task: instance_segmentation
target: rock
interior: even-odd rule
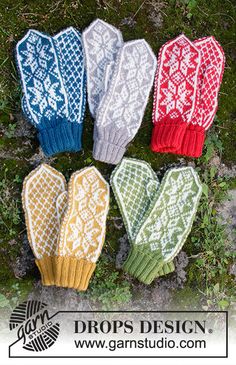
[[[136,21],[132,18],[134,17],[128,17],[124,18],[121,22],[121,26],[126,25],[131,28],[132,28],[136,25]]]
[[[211,167],[215,167],[219,168],[220,164],[221,166],[221,161],[219,156],[217,155],[214,156],[214,158],[213,156],[209,162],[209,166]]]
[[[218,175],[222,177],[235,178],[236,176],[236,165],[234,165],[230,167],[229,167],[222,163],[219,168],[219,170]]]
[[[12,266],[13,271],[16,278],[20,278],[24,277],[27,273],[27,272],[31,270],[35,267],[35,262],[34,264],[35,259],[27,239],[27,235],[24,235],[22,241],[22,245],[20,250],[20,254],[21,254],[11,266]]]
[[[17,114],[15,117],[17,121],[16,124],[16,128],[14,133],[14,137],[22,137],[35,138],[36,131],[33,125],[28,122],[22,115],[23,114]]]
[[[40,147],[37,153],[36,153],[31,157],[28,159],[26,160],[29,161],[31,165],[35,168],[40,164],[42,163],[46,163],[50,164],[57,158],[55,157],[49,157],[45,156],[45,155]]]
[[[230,274],[235,276],[235,282],[236,280],[236,263],[232,264],[234,265],[231,265],[229,272]]]
[[[118,240],[119,244],[119,250],[116,256],[116,268],[120,269],[122,266],[124,262],[128,256],[129,251],[130,249],[130,245],[127,234],[126,234]]]
[[[91,308],[87,299],[80,298],[80,293],[73,289],[51,286],[42,286],[41,281],[37,281],[35,285],[34,289],[29,295],[27,300],[37,300],[46,303],[48,307],[54,310],[90,310]]]
[[[229,200],[224,201],[217,209],[219,222],[224,225],[225,225],[225,231],[231,243],[232,249],[236,250],[236,189],[233,189],[228,191]]]

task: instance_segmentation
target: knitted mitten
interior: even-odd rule
[[[111,176],[111,185],[124,221],[131,245],[133,245],[139,228],[143,223],[144,217],[159,188],[159,182],[155,173],[149,164],[143,161],[129,158],[123,158],[120,164],[116,167]],[[159,274],[160,275],[169,273],[174,270],[174,263],[170,265],[164,264],[162,270]]]
[[[198,79],[197,100],[194,112],[186,130],[180,147],[175,153],[193,157],[201,157],[205,138],[205,132],[209,129],[213,122],[217,110],[218,102],[218,93],[223,77],[225,58],[223,49],[215,39],[214,37],[205,37],[194,42],[195,47],[199,50],[201,57],[201,61]]]
[[[22,108],[24,113],[30,122],[37,128],[39,141],[43,150],[46,155],[52,155],[58,152],[67,151],[79,151],[81,148],[82,125],[85,111],[86,92],[85,88],[86,80],[82,46],[80,34],[71,27],[52,37],[48,36],[35,30],[29,30],[23,39],[18,42],[16,50],[18,68],[21,78],[24,95],[22,99]]]
[[[87,75],[87,80],[88,102],[91,114],[95,118],[98,106],[105,92],[105,71],[108,64],[110,64],[110,74],[112,74],[114,66],[114,62],[117,56],[118,51],[123,44],[123,40],[121,32],[113,26],[99,19],[98,19],[91,23],[89,27],[85,29],[82,35],[86,61]]]
[[[146,284],[150,284],[154,278],[163,274],[163,270],[170,269],[166,272],[173,271],[173,259],[181,249],[190,231],[196,212],[201,194],[202,187],[197,174],[191,167],[186,167],[169,170],[166,174],[157,193],[144,217],[143,222],[137,233],[133,246],[124,265],[124,270]]]
[[[119,165],[114,170],[111,176],[110,182],[123,219],[131,245],[134,242],[138,228],[142,224],[143,218],[151,202],[159,187],[159,182],[155,173],[147,162],[130,158],[123,158]]]
[[[116,59],[114,70],[109,85],[108,90],[102,99],[97,111],[97,116],[95,125],[93,157],[97,160],[109,163],[116,164],[121,160],[125,152],[127,144],[132,140],[140,126],[153,82],[156,65],[156,61],[153,52],[145,40],[137,40],[135,41],[127,42],[120,50]]]
[[[73,174],[69,182],[68,197],[68,207],[61,224],[60,234],[58,244],[58,255],[55,260],[56,272],[56,277],[55,281],[57,286],[70,287],[79,290],[86,290],[90,279],[95,269],[97,260],[101,252],[105,237],[106,224],[106,220],[109,204],[109,186],[95,167],[88,167]]]
[[[218,94],[223,75],[225,58],[224,53],[221,47],[214,37],[207,37],[191,42],[184,36],[184,35],[180,35],[176,40],[166,43],[160,51],[158,60],[159,66],[159,72],[157,73],[155,89],[153,116],[154,127],[152,135],[151,147],[154,152],[166,152],[184,155],[192,157],[199,157],[201,156],[204,143],[206,130],[211,126],[217,109],[217,102]],[[192,45],[199,54],[197,70],[191,77],[186,72],[186,62],[182,56],[181,60],[181,52],[176,55],[176,49],[167,52],[168,46],[172,42],[179,42],[179,38],[182,44],[183,39],[192,44]],[[174,105],[175,101],[180,113],[181,113],[182,104],[186,103],[185,107],[189,107],[189,115],[184,119],[186,123],[182,124],[172,118],[170,122],[174,122],[178,125],[171,124],[163,125],[162,120],[162,115],[165,105]],[[165,58],[168,62],[168,57],[172,57],[172,70],[168,85],[168,91],[164,82],[168,82],[165,72]],[[188,78],[188,82],[194,83],[194,94],[186,93],[185,86],[185,82],[183,74]],[[184,48],[184,54],[188,62],[191,61],[191,57],[188,58],[188,51]],[[192,72],[196,71],[194,62],[193,67]],[[160,93],[165,96],[157,98]],[[190,102],[186,99],[190,96]],[[166,58],[165,51],[168,53]],[[174,95],[175,91],[178,95]],[[191,100],[194,101],[191,105]]]
[[[63,218],[67,208],[68,195],[67,191],[63,191],[58,197],[56,201],[56,207],[58,219],[59,223],[61,224]]]
[[[22,195],[22,200],[25,216],[28,239],[36,259],[35,261],[40,271],[43,285],[54,285],[54,273],[55,269],[54,264],[54,256],[57,251],[57,243],[60,226],[60,221],[61,217],[64,213],[66,206],[66,182],[63,175],[53,168],[45,164],[42,164],[28,175],[24,181]]]
[[[198,73],[200,62],[200,58],[199,51],[185,35],[181,35],[175,39],[166,43],[160,50],[158,58],[158,68],[155,81],[155,85],[153,111],[153,121],[154,125],[152,134],[151,147],[152,151],[157,152],[170,152],[180,147],[185,131],[194,111],[196,100]]]

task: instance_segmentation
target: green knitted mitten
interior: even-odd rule
[[[169,170],[162,181],[161,185],[144,216],[142,224],[139,228],[128,257],[124,265],[124,270],[145,284],[149,284],[157,277],[173,270],[173,259],[180,251],[191,229],[192,225],[197,209],[202,189],[198,174],[190,167],[183,167]]]
[[[123,158],[121,162],[114,170],[111,176],[110,182],[122,216],[131,245],[132,244],[136,236],[137,231],[149,206],[159,187],[159,182],[155,173],[149,164],[143,161],[130,158]]]
[[[111,177],[111,185],[124,221],[127,232],[131,245],[133,244],[138,230],[142,225],[144,216],[159,188],[160,184],[155,173],[149,164],[144,161],[130,158],[123,158],[120,164],[114,170]],[[175,270],[173,262],[170,264],[164,264],[159,273],[159,276],[167,274]]]

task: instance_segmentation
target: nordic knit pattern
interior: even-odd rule
[[[56,253],[57,249],[57,243],[60,226],[61,215],[65,211],[66,205],[65,193],[66,189],[66,182],[63,175],[53,168],[45,164],[42,164],[28,175],[24,181],[22,195],[22,201],[25,215],[28,239],[36,259],[36,263],[40,271],[43,285],[54,285],[54,270],[53,257]],[[58,199],[63,195],[64,199]]]
[[[91,114],[95,119],[97,110],[105,91],[105,71],[108,64],[110,64],[110,72],[112,73],[114,66],[114,62],[117,56],[118,51],[123,44],[123,40],[121,32],[113,26],[100,19],[93,21],[88,28],[84,30],[82,35],[85,54],[88,80],[87,80],[88,102]]]
[[[144,161],[128,158],[123,158],[121,162],[114,170],[111,176],[110,182],[125,224],[128,236],[131,243],[134,241],[139,226],[142,222],[144,216],[153,198],[159,187],[159,182],[155,173],[149,164]]]
[[[186,127],[192,116],[195,107],[196,97],[198,71],[200,63],[199,52],[189,39],[183,35],[175,39],[166,43],[160,50],[158,60],[158,69],[155,82],[155,90],[153,110],[153,118],[154,128],[152,140],[152,150],[165,147],[176,148],[185,131]]]
[[[213,122],[218,106],[218,95],[223,76],[225,60],[223,49],[221,47],[214,37],[207,37],[194,41],[194,44],[200,53],[201,61],[198,78],[198,84],[196,98],[196,106],[194,112],[185,132],[183,139],[179,148],[174,153],[195,157],[199,157],[201,156],[205,138],[205,132],[209,129]]]
[[[80,35],[74,28],[69,28],[52,37],[34,30],[29,30],[25,36],[17,45],[17,61],[22,83],[24,95],[22,99],[22,109],[31,123],[35,125],[38,130],[38,135],[42,149],[46,155],[51,155],[58,152],[65,151],[77,151],[81,149],[81,141],[82,125],[85,109],[85,71],[83,57],[83,52]]]
[[[125,224],[127,232],[131,245],[133,245],[139,228],[142,226],[144,217],[159,188],[160,184],[156,175],[149,164],[144,161],[128,158],[123,158],[121,162],[112,173],[110,182]],[[171,272],[175,269],[173,261],[172,263],[164,264],[163,266],[158,272],[158,276],[164,275]]]
[[[153,82],[156,65],[155,57],[151,49],[145,40],[138,40],[125,43],[119,52],[116,60],[114,70],[109,85],[108,90],[102,99],[97,111],[97,116],[95,125],[93,156],[97,160],[109,163],[116,164],[121,160],[125,152],[127,144],[132,140],[140,126]]]
[[[151,205],[144,218],[143,223],[138,232],[133,246],[124,265],[124,269],[144,283],[149,284],[163,271],[163,265],[171,264],[174,258],[181,249],[191,229],[198,205],[202,188],[197,173],[190,167],[169,170],[165,176],[157,193]]]
[[[86,77],[84,61],[84,57],[82,45],[81,35],[78,31],[71,27],[61,32],[54,37],[53,38],[57,45],[58,50],[60,55],[60,60],[62,67],[62,76],[68,98],[69,108],[68,121],[74,123],[82,123],[84,117],[86,102]]]
[[[95,269],[97,260],[100,255],[105,238],[106,222],[106,218],[109,206],[109,186],[95,167],[88,167],[73,174],[70,180],[68,192],[68,207],[61,224],[57,253],[58,255],[55,260],[56,274],[56,285],[74,288],[78,290],[86,290],[92,274]]]
[[[199,93],[198,104],[195,109],[193,116],[191,119],[191,124],[195,125],[196,124],[203,127],[205,130],[209,129],[213,122],[217,107],[218,102],[217,98],[221,82],[222,82],[225,61],[224,52],[222,48],[215,38],[211,36],[212,37],[206,37],[197,40],[193,42],[197,49],[199,50],[201,58],[201,63],[199,73],[199,84],[198,89]]]
[[[190,167],[169,170],[166,174],[160,186],[154,172],[149,165],[141,161],[125,158],[117,167],[114,171],[111,178],[111,184],[125,223],[128,235],[131,242],[131,248],[129,256],[124,265],[124,269],[132,275],[145,283],[149,284],[155,277],[169,273],[174,270],[173,258],[177,255],[184,243],[191,228],[201,194],[201,185],[197,173]]]
[[[181,154],[193,157],[198,157],[201,155],[205,137],[205,131],[209,128],[213,121],[217,108],[217,99],[220,86],[222,79],[224,67],[224,53],[218,42],[212,37],[208,37],[192,42],[184,35],[180,36],[164,45],[159,52],[158,63],[158,70],[156,75],[155,86],[153,112],[153,120],[154,126],[152,135],[151,148],[154,152],[167,152]]]
[[[56,203],[56,207],[58,219],[59,222],[61,223],[62,220],[66,211],[68,203],[68,195],[67,191],[63,191],[57,198]]]

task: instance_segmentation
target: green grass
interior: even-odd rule
[[[68,26],[73,26],[83,30],[97,16],[120,28],[125,40],[144,38],[149,42],[156,54],[163,43],[183,32],[192,39],[209,35],[214,35],[224,48],[226,56],[226,66],[219,101],[219,108],[213,128],[209,130],[203,157],[198,160],[185,159],[196,162],[200,177],[205,187],[195,225],[184,248],[192,258],[188,267],[188,281],[182,293],[190,293],[191,298],[195,294],[198,302],[206,308],[227,308],[234,299],[234,286],[233,278],[229,273],[229,267],[235,259],[225,235],[224,227],[218,225],[216,218],[216,206],[225,198],[228,189],[236,186],[235,179],[230,181],[218,177],[218,171],[209,164],[211,158],[217,153],[226,164],[236,164],[235,142],[236,138],[236,96],[236,49],[235,45],[236,33],[236,8],[233,0],[171,0],[167,1],[155,0],[72,0],[36,0],[32,1],[16,0],[2,0],[0,6],[0,159],[1,166],[0,175],[0,188],[1,198],[0,205],[1,225],[0,246],[1,253],[0,272],[0,284],[7,300],[22,295],[11,289],[12,285],[19,282],[30,290],[32,279],[31,274],[27,274],[22,280],[15,279],[11,264],[20,253],[22,241],[21,234],[25,229],[20,200],[20,195],[22,180],[33,168],[33,164],[29,160],[34,154],[39,152],[36,137],[15,137],[20,107],[21,91],[14,58],[14,51],[17,42],[30,27],[53,34]],[[90,288],[86,295],[94,302],[104,307],[113,304],[119,306],[131,299],[132,290],[127,282],[123,280],[122,272],[116,272],[113,262],[106,263],[102,260],[99,264]],[[87,110],[84,127],[84,151],[76,154],[58,154],[51,164],[69,178],[72,172],[93,163],[108,179],[113,168],[105,164],[92,160],[92,144],[93,122]],[[152,100],[151,96],[141,128],[129,147],[126,155],[148,161],[155,170],[179,160],[177,156],[165,154],[155,154],[150,151]],[[124,229],[119,230],[115,228],[113,217],[120,217],[115,200],[112,196],[107,226],[107,233],[104,253],[114,257],[118,247],[118,239],[126,233]],[[182,303],[181,294],[178,290],[175,300]],[[191,301],[184,301],[186,306],[191,307]],[[10,240],[15,240],[15,245],[10,245]]]
[[[101,308],[105,310],[121,308],[123,304],[128,304],[132,297],[131,285],[122,277],[118,271],[114,270],[113,266],[106,257],[102,256],[97,265],[95,273],[92,279],[90,284],[89,289],[84,295],[80,294],[90,300],[93,304],[101,306]]]
[[[230,180],[226,177],[219,177],[217,168],[208,164],[213,155],[222,153],[222,144],[217,135],[213,133],[205,145],[205,152],[198,162],[197,170],[200,174],[203,186],[203,192],[198,211],[197,217],[190,236],[186,245],[188,254],[193,258],[188,268],[188,285],[196,288],[203,296],[203,309],[225,309],[236,301],[235,288],[235,282],[233,276],[229,275],[230,267],[236,258],[236,254],[233,247],[226,234],[224,225],[219,223],[219,219],[217,216],[217,206],[227,199],[228,195],[227,192],[230,186]]]

